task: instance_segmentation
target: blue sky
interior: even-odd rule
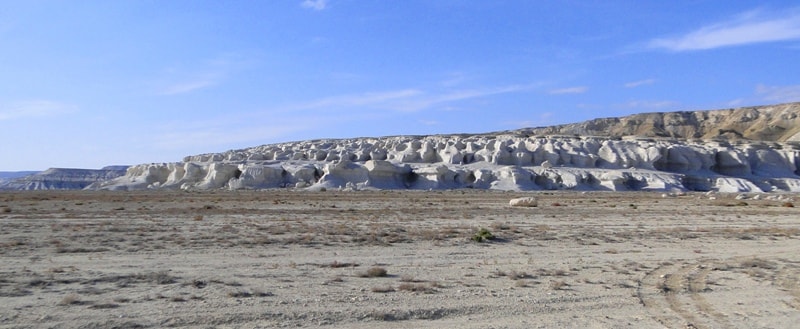
[[[183,156],[288,141],[323,138],[449,133],[473,133],[558,124],[636,113],[725,108],[800,101],[800,5],[793,1],[545,1],[401,0],[147,1],[27,1],[0,1],[0,170],[41,170],[50,167],[98,168],[105,165],[179,161]]]

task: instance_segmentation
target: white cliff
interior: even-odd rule
[[[511,190],[636,190],[750,192],[788,191],[800,192],[800,143],[788,142],[675,140],[671,139],[548,136],[528,136],[520,134],[497,134],[499,135],[405,136],[374,138],[332,139],[272,144],[221,153],[190,156],[177,163],[144,164],[130,167],[125,176],[94,184],[89,188],[114,190],[159,188],[182,189],[255,189],[280,188],[329,189],[333,188],[374,189],[446,189],[469,188]]]
[[[145,164],[130,167],[124,176],[90,185],[95,189],[258,189],[281,188],[318,189],[326,188],[377,189],[450,189],[467,188],[513,190],[636,190],[748,192],[800,191],[800,102],[757,107],[707,111],[638,114],[620,118],[608,118],[552,127],[522,129],[508,132],[472,135],[402,136],[375,138],[329,139],[273,144],[219,153],[190,156],[177,163]]]

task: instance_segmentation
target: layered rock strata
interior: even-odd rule
[[[0,182],[0,190],[68,190],[83,189],[94,183],[105,181],[122,176],[126,174],[127,166],[111,166],[101,169],[84,169],[62,168],[51,168],[47,170],[8,180],[4,182]]]
[[[510,190],[680,190],[736,192],[800,191],[800,142],[772,142],[704,140],[686,141],[667,139],[553,136],[531,136],[515,133],[498,135],[404,136],[379,138],[329,139],[266,145],[221,153],[185,157],[182,162],[137,165],[129,168],[124,176],[90,185],[91,189],[145,189],[149,188],[192,189],[342,188],[361,189],[447,189],[470,188]]]

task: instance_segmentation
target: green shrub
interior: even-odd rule
[[[482,228],[472,236],[471,240],[475,241],[476,242],[483,242],[489,240],[495,240],[495,236],[486,228]]]

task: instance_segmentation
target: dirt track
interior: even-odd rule
[[[36,192],[0,193],[0,328],[142,328],[279,327],[424,328],[544,328],[565,327],[612,328],[791,328],[800,322],[800,208],[785,200],[735,200],[732,195],[711,200],[702,194],[663,198],[660,193],[510,193],[483,191],[418,192],[304,192],[282,191],[225,192],[159,192]],[[509,208],[508,199],[525,195],[538,196],[539,208]],[[483,243],[470,240],[483,227],[497,238]]]

